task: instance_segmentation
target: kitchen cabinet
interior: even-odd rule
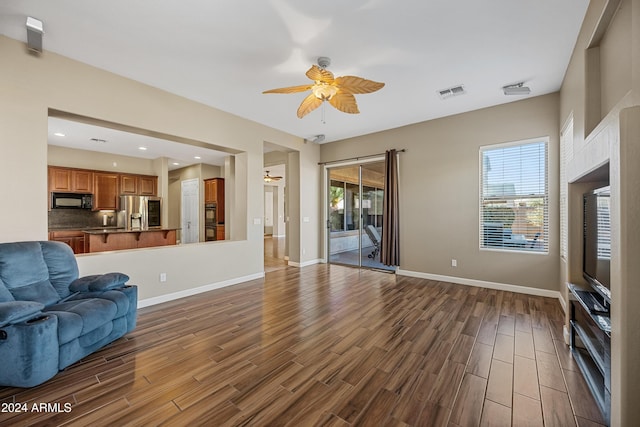
[[[132,195],[157,196],[157,176],[152,176],[140,175],[120,174],[120,194],[127,195]]]
[[[88,170],[83,170],[58,167],[48,167],[49,192],[68,192],[89,193],[93,193],[93,172]]]
[[[75,254],[80,254],[85,253],[84,247],[85,245],[85,235],[83,231],[77,230],[60,230],[58,231],[51,231],[49,234],[49,240],[61,242],[68,244],[72,249]]]
[[[120,194],[127,195],[138,195],[138,177],[134,175],[126,175],[122,174],[120,177]]]
[[[118,210],[120,190],[119,189],[119,174],[115,173],[101,172],[94,172],[94,202],[93,210]]]
[[[224,216],[225,202],[224,178],[204,179],[205,200],[205,204],[216,203],[216,215],[218,224],[224,224],[225,220]]]
[[[147,176],[141,175],[137,177],[138,181],[138,186],[139,194],[145,196],[157,196],[157,184],[158,180],[157,176]]]
[[[223,225],[217,225],[216,228],[216,240],[225,240],[225,226]]]

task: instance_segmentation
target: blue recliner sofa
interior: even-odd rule
[[[88,276],[80,278],[75,257],[70,247],[64,243],[51,241],[0,243],[0,386],[33,387],[50,379],[59,371],[133,330],[136,324],[137,304],[137,287],[127,285],[128,276],[121,273],[110,273]]]

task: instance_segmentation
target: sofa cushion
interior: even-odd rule
[[[14,297],[4,284],[1,278],[0,279],[0,302],[6,302],[15,301]]]
[[[0,279],[16,300],[26,300],[40,302],[46,306],[57,302],[60,298],[54,287],[49,281],[49,270],[44,260],[42,250],[39,242],[0,243]]]
[[[0,302],[0,326],[12,323],[17,323],[30,318],[41,311],[45,307],[40,303],[29,301],[11,301],[7,302]]]
[[[81,325],[80,336],[90,332],[108,322],[113,320],[117,312],[116,304],[106,299],[93,298],[91,299],[82,299],[55,304],[45,309],[45,312],[50,312],[57,315],[60,313],[71,313],[78,315],[77,322]],[[66,332],[63,331],[58,335],[65,336],[65,340],[59,340],[63,342],[67,339]],[[60,314],[60,317],[67,317],[70,321],[71,317]],[[63,324],[66,321],[62,320]],[[76,326],[73,327],[75,331]]]
[[[56,316],[58,320],[58,340],[60,345],[67,343],[78,338],[81,334],[83,326],[82,317],[78,314],[72,312],[58,311],[47,311],[48,314],[52,314]]]
[[[129,279],[129,276],[125,274],[117,272],[108,273],[95,275],[85,276],[74,281],[69,286],[70,290],[74,292],[80,292],[103,291],[124,286]]]
[[[79,274],[76,260],[72,250],[67,244],[61,242],[51,241],[41,241],[40,243],[44,260],[48,268],[49,280],[59,295],[60,299],[65,298],[70,295],[69,284],[78,278]]]
[[[43,281],[9,289],[16,300],[23,301],[33,301],[41,303],[47,306],[56,303],[60,299],[58,294],[50,283],[48,279],[43,280]]]

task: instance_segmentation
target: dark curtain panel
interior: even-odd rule
[[[386,152],[385,157],[385,187],[383,203],[383,216],[382,245],[380,257],[381,262],[385,265],[392,266],[400,266],[399,235],[399,208],[398,185],[398,176],[397,153],[395,149]]]

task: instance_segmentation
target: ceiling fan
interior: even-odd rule
[[[377,82],[359,77],[355,76],[345,76],[334,78],[334,74],[326,69],[330,64],[330,58],[326,57],[318,57],[318,65],[314,65],[306,72],[306,76],[315,82],[312,84],[302,85],[268,90],[263,92],[264,94],[271,93],[283,93],[287,94],[292,93],[303,92],[309,90],[313,91],[302,102],[297,111],[297,115],[300,119],[317,108],[325,101],[329,101],[330,104],[338,110],[346,113],[355,114],[359,113],[358,108],[354,94],[362,94],[375,92],[383,87],[384,83]]]
[[[281,180],[284,177],[280,176],[271,176],[269,175],[269,171],[267,170],[265,175],[263,178],[265,182],[272,182]]]

